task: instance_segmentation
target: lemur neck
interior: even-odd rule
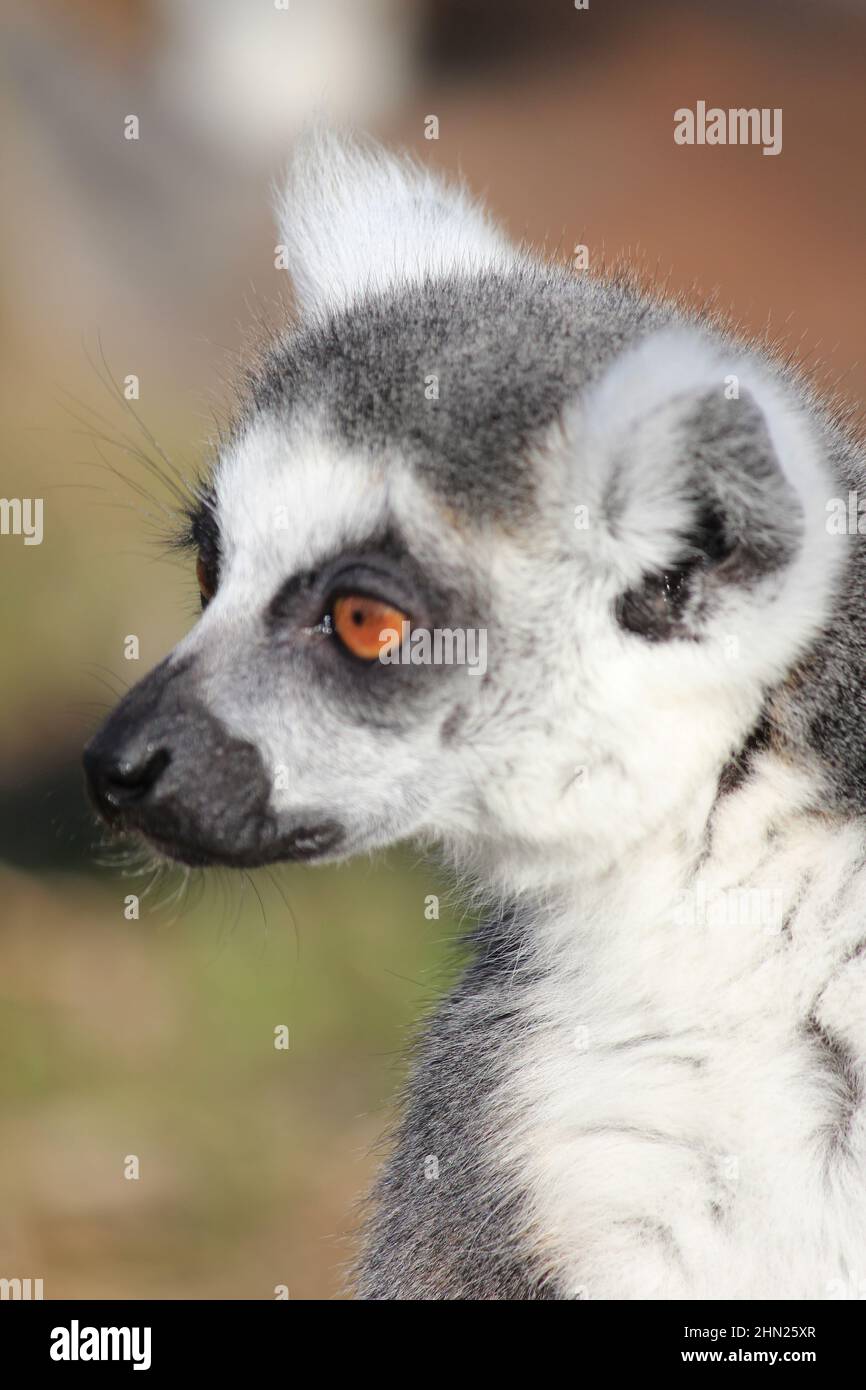
[[[782,923],[798,890],[800,871],[844,824],[816,812],[814,779],[759,746],[747,767],[744,763],[735,775],[708,775],[665,820],[625,846],[613,846],[610,854],[585,856],[581,842],[521,860],[516,853],[493,857],[484,876],[497,896],[518,906],[521,916],[534,923],[536,936],[565,934],[563,944],[579,955],[597,933],[605,943],[620,942],[625,949],[644,934],[685,931],[704,925],[771,932]]]
[[[675,970],[678,950],[690,952],[701,941],[701,970],[695,973],[696,989],[728,977],[735,965],[758,964],[788,940],[810,884],[826,876],[838,858],[840,886],[862,861],[863,827],[860,822],[830,817],[815,810],[815,781],[766,750],[759,754],[745,779],[711,799],[708,788],[695,800],[693,816],[659,828],[610,866],[592,874],[579,874],[548,897],[546,911],[537,900],[533,908],[534,938],[567,970],[581,970],[588,959],[617,960],[617,972],[625,977],[629,960],[635,963],[637,985],[645,987],[644,960],[665,955]]]

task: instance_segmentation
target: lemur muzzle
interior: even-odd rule
[[[84,750],[84,767],[90,797],[103,820],[115,829],[143,834],[159,851],[188,864],[224,863],[242,866],[290,858],[308,858],[327,851],[341,838],[342,829],[333,822],[293,827],[288,835],[279,833],[269,806],[271,785],[256,745],[234,736],[206,707],[195,690],[189,663],[162,663],[129,692]]]

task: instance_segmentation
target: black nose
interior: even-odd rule
[[[109,820],[129,807],[146,802],[172,758],[168,748],[147,746],[132,756],[97,743],[84,751],[84,766],[90,794],[99,811]]]
[[[270,809],[271,781],[257,746],[234,736],[199,698],[194,664],[169,658],[142,679],[124,698],[84,750],[84,769],[90,796],[100,816],[116,830],[137,834],[164,855],[195,866],[211,862],[246,864],[265,862],[280,850]]]

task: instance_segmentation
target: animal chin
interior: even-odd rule
[[[308,826],[299,826],[284,835],[243,846],[230,846],[209,842],[205,839],[189,839],[177,837],[163,837],[148,831],[141,831],[142,837],[161,857],[192,867],[222,866],[240,868],[252,868],[279,862],[311,861],[331,855],[338,851],[346,837],[343,827],[336,822],[330,821]]]

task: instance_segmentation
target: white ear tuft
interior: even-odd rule
[[[299,307],[304,315],[343,306],[360,294],[458,269],[474,270],[513,263],[517,253],[461,188],[448,185],[407,156],[398,158],[366,141],[316,129],[297,145],[284,190],[278,195],[277,210],[281,241],[285,244]]]

